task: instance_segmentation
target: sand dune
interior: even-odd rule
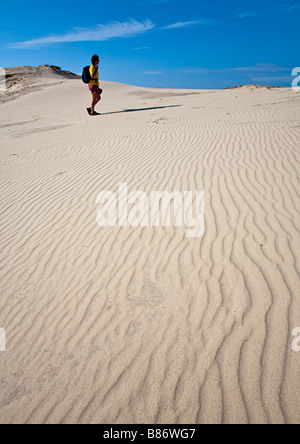
[[[49,87],[62,83],[66,79],[78,79],[81,77],[68,71],[62,70],[60,67],[51,65],[42,65],[37,67],[29,66],[19,66],[5,69],[0,71],[0,104],[16,99],[23,95]]]
[[[0,324],[7,332],[7,351],[0,354],[0,423],[298,423],[300,419],[300,354],[292,351],[292,330],[300,325],[299,270],[300,221],[299,214],[299,162],[300,106],[299,95],[289,89],[240,89],[224,91],[182,91],[140,88],[103,81],[103,100],[97,107],[102,116],[90,118],[85,111],[90,99],[89,90],[78,80],[62,80],[59,84],[33,92],[1,105],[1,139]],[[130,191],[141,190],[149,194],[153,190],[205,190],[205,232],[202,238],[188,239],[182,227],[98,227],[96,195],[103,190],[117,191],[120,183],[127,183]]]

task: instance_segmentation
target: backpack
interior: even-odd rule
[[[89,83],[92,79],[90,73],[90,66],[87,66],[83,68],[82,77],[82,79],[83,83],[88,84],[89,84]]]

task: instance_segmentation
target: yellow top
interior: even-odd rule
[[[96,74],[95,75],[96,69],[92,64],[90,67],[90,74],[91,76],[95,76],[97,78],[95,79],[90,79],[92,80],[88,83],[91,85],[94,86],[99,86],[99,73],[98,69]]]

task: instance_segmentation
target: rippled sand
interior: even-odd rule
[[[1,155],[0,272],[0,326],[6,330],[8,351],[0,353],[0,423],[300,423],[300,354],[292,351],[292,330],[300,325],[299,271],[300,219],[299,157],[300,145],[300,95],[289,89],[241,89],[222,91],[182,91],[138,88],[103,81],[103,99],[96,109],[104,115],[91,119],[85,111],[91,96],[80,80],[64,80],[59,84],[26,95],[0,106]],[[205,233],[200,239],[186,239],[184,227],[128,227],[100,228],[96,223],[98,192],[105,190],[117,191],[120,183],[127,183],[129,191],[141,190],[149,194],[153,190],[205,191]]]

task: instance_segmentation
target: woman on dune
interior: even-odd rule
[[[100,60],[98,55],[94,55],[92,58],[92,64],[90,67],[90,75],[91,79],[88,85],[89,89],[91,92],[92,96],[92,100],[91,107],[87,109],[88,112],[90,116],[101,115],[95,111],[95,107],[97,104],[101,99],[101,95],[102,91],[99,87],[99,68],[98,70]]]

